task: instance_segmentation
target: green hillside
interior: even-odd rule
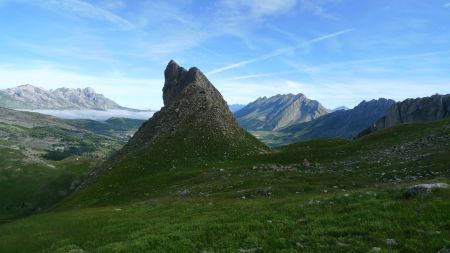
[[[66,121],[49,116],[35,113],[23,112],[0,108],[0,221],[7,221],[18,216],[22,216],[38,212],[43,212],[62,199],[68,196],[82,181],[85,176],[101,161],[123,145],[125,140],[119,137],[102,135],[69,125]]]
[[[167,150],[147,154],[145,164],[134,164],[135,157],[127,157],[84,190],[74,194],[51,212],[32,216],[0,226],[0,249],[4,252],[435,252],[446,247],[450,248],[450,211],[450,190],[436,190],[428,194],[406,197],[405,188],[423,182],[437,182],[450,183],[450,119],[435,122],[396,126],[353,141],[332,139],[304,142],[277,149],[267,154],[255,155],[232,161],[221,161],[204,157],[202,161],[172,162],[168,159],[173,153],[182,152],[192,155],[189,151],[179,150],[174,146],[179,140],[167,141]],[[188,138],[188,143],[194,147],[199,144]]]

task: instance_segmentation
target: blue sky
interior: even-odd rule
[[[410,97],[428,96],[437,93],[450,93],[450,0],[220,0],[215,1],[199,0],[146,1],[104,0],[92,1],[79,0],[0,0],[0,89],[28,83],[46,88],[90,86],[125,106],[158,109],[162,104],[163,69],[171,58],[186,67],[198,66],[222,93],[229,103],[248,103],[261,96],[290,93],[303,93],[331,108],[343,105],[353,107],[362,100],[384,97],[400,100]]]

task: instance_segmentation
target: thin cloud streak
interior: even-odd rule
[[[450,50],[445,50],[443,51],[439,51],[423,53],[418,54],[402,55],[387,57],[367,59],[362,59],[346,61],[337,62],[326,64],[319,65],[315,66],[310,66],[300,65],[294,62],[290,61],[284,61],[289,65],[295,68],[300,72],[304,72],[319,71],[324,68],[340,67],[345,66],[359,64],[382,62],[403,60],[428,57],[433,56],[437,56],[445,54],[450,54]]]
[[[225,80],[230,81],[238,80],[249,79],[265,77],[272,77],[284,74],[296,73],[299,71],[295,70],[294,71],[290,71],[276,72],[271,73],[253,74],[247,75],[234,77],[225,79]]]
[[[347,30],[340,31],[335,33],[329,34],[312,39],[298,45],[292,47],[288,47],[282,48],[275,50],[270,53],[254,58],[236,63],[220,68],[215,69],[205,73],[209,75],[226,71],[232,69],[238,68],[254,63],[263,61],[295,50],[299,48],[325,40],[339,36],[353,31],[353,29],[345,29]]]
[[[87,2],[80,0],[60,0],[38,1],[11,0],[5,0],[4,3],[10,2],[14,2],[30,4],[42,7],[44,8],[55,9],[67,12],[83,17],[100,20],[106,21],[116,25],[123,29],[130,30],[136,28],[131,22],[124,18],[106,9],[99,7]]]
[[[127,20],[117,15],[112,12],[98,7],[86,2],[79,0],[59,0],[55,1],[50,1],[46,4],[55,5],[60,7],[65,10],[70,11],[79,15],[82,15],[87,17],[105,20],[120,26],[122,28],[129,29],[133,29],[134,25]]]
[[[446,4],[444,4],[444,7],[450,7],[450,2]]]

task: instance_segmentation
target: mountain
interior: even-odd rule
[[[277,95],[269,98],[263,97],[256,100],[235,113],[237,119],[243,128],[253,131],[275,131],[289,126],[298,123],[306,122],[320,117],[327,114],[327,109],[321,105],[318,101],[310,100],[302,94],[292,95],[294,94],[289,94],[285,95]]]
[[[245,105],[241,104],[231,104],[233,105],[229,105],[229,108],[232,113],[234,113],[241,109],[245,107]]]
[[[342,110],[330,113],[314,120],[307,122],[289,126],[280,130],[281,135],[275,133],[263,137],[262,139],[270,143],[281,145],[302,140],[308,140],[320,138],[352,138],[372,124],[378,119],[386,114],[391,106],[396,102],[393,100],[381,98],[377,100],[364,101],[352,109],[348,110]]]
[[[128,109],[119,105],[110,99],[106,98],[104,95],[96,93],[92,88],[77,89],[61,88],[53,90],[48,90],[27,84],[16,87],[0,90],[0,107],[16,109],[79,109],[92,109],[96,110],[119,109]]]
[[[227,161],[261,153],[268,150],[265,145],[241,128],[230,111],[227,104],[221,95],[200,70],[194,67],[188,70],[177,65],[174,61],[170,61],[164,72],[165,80],[163,91],[163,98],[164,106],[152,118],[145,122],[124,147],[101,166],[99,171],[85,184],[87,185],[98,177],[94,186],[88,186],[86,190],[81,192],[81,196],[88,195],[98,187],[112,180],[121,188],[112,194],[116,196],[137,188],[142,177],[149,176],[157,168],[163,171],[182,168],[194,165],[202,165],[215,161]],[[111,197],[109,190],[100,192],[106,196]],[[127,180],[116,180],[123,177]]]
[[[330,112],[342,111],[343,109],[344,111],[347,110],[351,109],[345,106],[341,106],[339,107],[338,107],[334,109],[330,110]]]
[[[361,133],[362,135],[382,129],[405,123],[411,123],[432,121],[441,119],[446,117],[450,117],[450,94],[446,95],[439,95],[437,94],[430,97],[411,99],[407,99],[401,102],[395,103],[389,110],[386,115],[377,121],[370,127]]]
[[[172,60],[164,71],[165,81],[163,89],[163,95],[164,107],[145,123],[122,150],[122,154],[144,149],[154,149],[161,144],[166,145],[168,140],[172,141],[178,137],[182,143],[173,143],[178,149],[195,143],[195,145],[180,153],[175,153],[173,157],[179,157],[186,153],[194,152],[203,155],[213,155],[220,159],[226,159],[237,156],[245,156],[246,154],[258,152],[264,149],[263,145],[239,126],[222,96],[201,71],[194,67],[187,71]]]

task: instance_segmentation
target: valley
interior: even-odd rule
[[[282,141],[288,135],[278,135],[277,148],[270,148],[241,128],[219,92],[198,68],[186,70],[172,60],[166,67],[163,93],[164,107],[147,121],[112,118],[106,121],[78,120],[63,120],[48,116],[4,109],[2,120],[2,160],[6,162],[1,171],[2,192],[7,192],[0,200],[4,208],[1,213],[0,248],[3,252],[297,252],[440,252],[450,245],[450,213],[445,211],[450,208],[450,119],[443,114],[432,120],[425,119],[362,133],[355,138],[322,138],[284,145]],[[309,122],[326,120],[327,115],[356,115],[373,116],[350,109],[330,113]],[[428,108],[448,111],[445,96],[442,103],[430,103]],[[424,112],[423,107],[412,106],[405,110],[416,116]],[[259,139],[276,140],[264,132],[254,132]],[[347,120],[351,126],[364,129],[361,125]],[[383,106],[393,102],[382,100]]]

